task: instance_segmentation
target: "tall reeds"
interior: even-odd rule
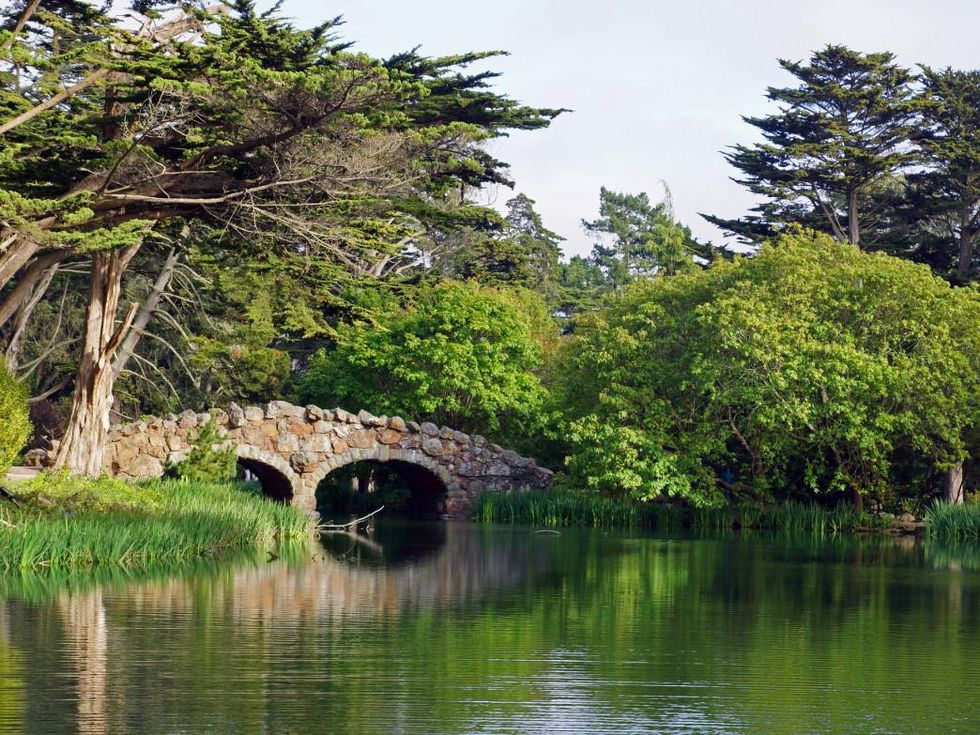
[[[614,499],[594,494],[565,490],[502,493],[488,492],[482,494],[475,505],[473,517],[483,523],[507,523],[554,527],[563,526],[626,528],[642,528],[664,530],[687,528],[699,531],[725,531],[733,529],[763,529],[792,533],[833,534],[865,528],[885,528],[890,521],[845,506],[829,509],[814,505],[791,502],[773,506],[749,505],[688,509],[673,505],[640,502],[629,498]]]
[[[927,535],[934,538],[952,541],[980,540],[980,504],[974,503],[955,505],[944,502],[936,502],[928,508],[925,517]]]
[[[300,509],[274,503],[229,484],[214,484],[180,481],[167,481],[146,484],[149,502],[144,509],[137,504],[101,511],[83,509],[74,513],[70,506],[43,510],[27,509],[7,513],[0,529],[0,570],[93,568],[107,566],[131,568],[155,564],[178,564],[228,551],[270,548],[281,542],[308,538],[312,532],[313,521]]]

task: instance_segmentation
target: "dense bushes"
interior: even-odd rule
[[[754,257],[719,263],[704,271],[641,282],[626,289],[603,310],[581,320],[561,359],[568,372],[562,398],[569,441],[568,470],[580,485],[614,494],[627,492],[641,498],[680,497],[695,505],[714,505],[725,498],[761,500],[846,492],[858,502],[868,494],[887,501],[894,491],[918,493],[936,484],[944,468],[966,455],[980,412],[980,293],[974,288],[953,288],[921,266],[808,234],[783,237]]]
[[[0,360],[0,482],[14,462],[32,432],[27,402],[27,392],[23,385],[7,371]]]
[[[546,393],[538,374],[543,356],[558,340],[557,327],[540,299],[528,291],[493,288],[472,283],[447,281],[419,291],[414,302],[391,313],[373,324],[359,323],[339,325],[334,346],[313,356],[301,382],[301,401],[326,406],[364,407],[377,414],[398,415],[417,420],[429,419],[468,432],[492,435],[513,446],[537,426]]]

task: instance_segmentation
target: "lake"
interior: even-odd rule
[[[0,733],[425,733],[908,733],[918,735],[980,733],[980,553],[886,538],[812,540],[750,536],[683,538],[578,530],[536,534],[532,529],[453,523],[381,523],[370,540],[333,536],[319,549],[282,558],[200,566],[178,577],[107,578],[100,584],[40,578],[2,581],[0,595]]]

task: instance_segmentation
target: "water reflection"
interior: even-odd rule
[[[472,733],[631,732],[765,733],[846,732],[976,733],[980,723],[973,700],[980,682],[980,575],[969,569],[969,554],[884,539],[801,540],[762,538],[661,539],[569,530],[557,536],[460,524],[380,525],[368,543],[336,536],[299,558],[261,559],[233,567],[203,566],[178,579],[111,580],[102,586],[16,594],[11,586],[0,608],[0,732],[219,732]]]

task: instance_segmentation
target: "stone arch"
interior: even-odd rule
[[[266,496],[278,501],[288,503],[292,502],[302,486],[302,482],[300,478],[283,458],[276,454],[258,449],[252,445],[240,444],[236,446],[236,454],[239,465],[256,475],[262,486],[263,492]]]
[[[306,504],[315,506],[315,494],[320,484],[328,475],[345,466],[361,462],[374,462],[421,469],[432,475],[443,487],[446,495],[459,488],[452,476],[442,464],[420,451],[383,445],[369,449],[357,449],[332,457],[321,465],[315,472],[306,477],[303,492],[309,499]],[[410,483],[416,481],[407,473],[405,479]],[[440,513],[445,510],[444,503],[440,503]]]

